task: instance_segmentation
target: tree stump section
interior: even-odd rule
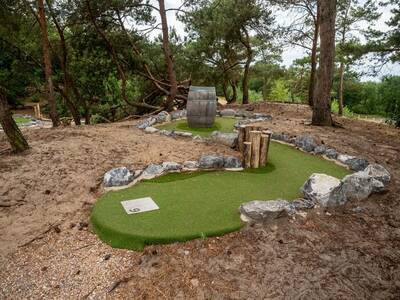
[[[260,126],[248,125],[243,125],[238,128],[239,133],[238,138],[238,148],[242,155],[242,161],[245,168],[254,168],[265,167],[268,162],[268,157],[269,145],[272,133],[265,128]]]

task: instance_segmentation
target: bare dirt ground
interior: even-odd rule
[[[25,155],[13,156],[7,153],[0,154],[0,298],[114,298],[241,299],[245,298],[334,299],[399,299],[400,293],[400,131],[385,125],[355,120],[339,119],[345,128],[320,128],[307,125],[311,115],[308,107],[293,105],[261,104],[255,110],[271,113],[275,119],[268,123],[272,130],[296,134],[307,132],[319,137],[323,142],[344,152],[364,156],[372,162],[376,161],[386,166],[394,176],[388,193],[374,196],[363,202],[351,203],[339,209],[327,211],[317,210],[292,219],[281,219],[276,224],[258,225],[221,237],[162,246],[149,246],[143,253],[112,248],[97,239],[87,226],[92,205],[101,192],[100,184],[104,173],[112,167],[121,166],[140,168],[149,163],[173,160],[180,162],[196,158],[205,153],[234,153],[223,147],[146,134],[129,126],[132,122],[106,125],[24,131],[32,147]],[[4,136],[0,133],[0,150],[7,147]]]

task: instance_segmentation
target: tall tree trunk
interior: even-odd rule
[[[344,103],[343,99],[344,87],[344,75],[345,65],[343,61],[341,61],[340,65],[339,74],[340,78],[339,87],[339,108],[338,113],[341,117],[343,114],[343,109]]]
[[[47,25],[45,13],[43,0],[37,0],[38,8],[40,31],[41,29],[42,42],[43,56],[44,70],[46,82],[46,86],[48,97],[48,101],[50,108],[50,117],[53,123],[53,127],[57,127],[60,123],[59,116],[57,111],[55,95],[54,91],[54,87],[52,79],[52,69],[49,50],[50,46],[48,38]]]
[[[29,148],[29,146],[13,118],[7,102],[6,92],[4,88],[0,87],[0,123],[11,145],[13,152],[19,153],[24,151]]]
[[[229,102],[230,103],[236,103],[237,101],[237,82],[235,81],[230,81],[230,83],[232,90],[233,93],[231,98]]]
[[[242,91],[243,93],[242,104],[248,104],[249,102],[249,92],[248,85],[249,75],[250,65],[253,58],[253,52],[250,43],[250,38],[246,28],[242,28],[243,31],[245,35],[245,36],[244,40],[241,36],[241,41],[244,46],[245,46],[246,50],[247,57],[244,69],[244,73],[242,83]]]
[[[73,118],[76,125],[81,125],[81,117],[78,109],[76,104],[72,100],[70,97],[70,92],[71,88],[74,84],[71,74],[69,73],[68,62],[68,49],[66,43],[64,32],[60,25],[52,8],[50,0],[46,0],[47,5],[49,9],[51,17],[56,27],[58,34],[60,38],[60,45],[63,53],[59,56],[60,62],[60,66],[63,72],[63,77],[65,93],[63,96],[66,102],[66,104]],[[78,98],[76,99],[79,103],[82,100]]]
[[[225,78],[222,83],[223,92],[226,102],[229,103],[229,96],[227,88],[227,81]]]
[[[167,96],[167,100],[166,107],[168,110],[172,110],[173,106],[173,101],[175,100],[177,93],[177,82],[176,75],[174,67],[174,59],[171,51],[169,45],[169,34],[167,18],[166,13],[164,0],[159,0],[159,11],[161,19],[162,31],[162,39],[163,49],[167,65],[168,75],[170,87],[169,92]]]
[[[314,22],[314,31],[312,44],[311,59],[311,64],[310,79],[308,91],[308,102],[311,107],[313,106],[313,101],[315,85],[316,78],[317,56],[318,39],[319,33],[319,26],[320,18],[318,8],[317,11],[317,15]]]
[[[315,90],[313,102],[313,106],[312,125],[330,126],[333,125],[331,114],[331,105],[330,96],[332,86],[334,66],[335,46],[335,29],[336,7],[336,0],[318,0],[317,3],[320,14],[320,54],[318,74],[318,78]]]

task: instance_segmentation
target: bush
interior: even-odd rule
[[[388,122],[393,124],[397,127],[400,127],[400,76],[388,76],[383,79],[380,90],[382,101],[385,105],[385,109],[386,117],[388,118]]]
[[[338,100],[333,100],[331,104],[331,111],[334,113],[338,114],[339,110],[339,104]],[[343,115],[346,117],[351,118],[355,115],[354,114],[347,106],[344,106],[343,109]]]

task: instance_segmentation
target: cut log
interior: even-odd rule
[[[252,131],[254,126],[250,125],[247,125],[245,128],[245,141],[247,142],[251,142],[250,139],[250,131]]]
[[[267,159],[269,144],[269,135],[265,134],[261,134],[260,157],[260,167],[265,167],[267,163]]]
[[[251,150],[252,146],[251,142],[244,142],[243,145],[244,150],[243,151],[243,164],[245,167],[246,168],[251,168]]]
[[[260,162],[260,149],[261,135],[261,131],[250,131],[250,140],[252,145],[251,146],[251,168],[259,168]]]
[[[244,154],[244,143],[246,140],[246,126],[243,126],[243,125],[238,128],[238,149],[241,154]]]

